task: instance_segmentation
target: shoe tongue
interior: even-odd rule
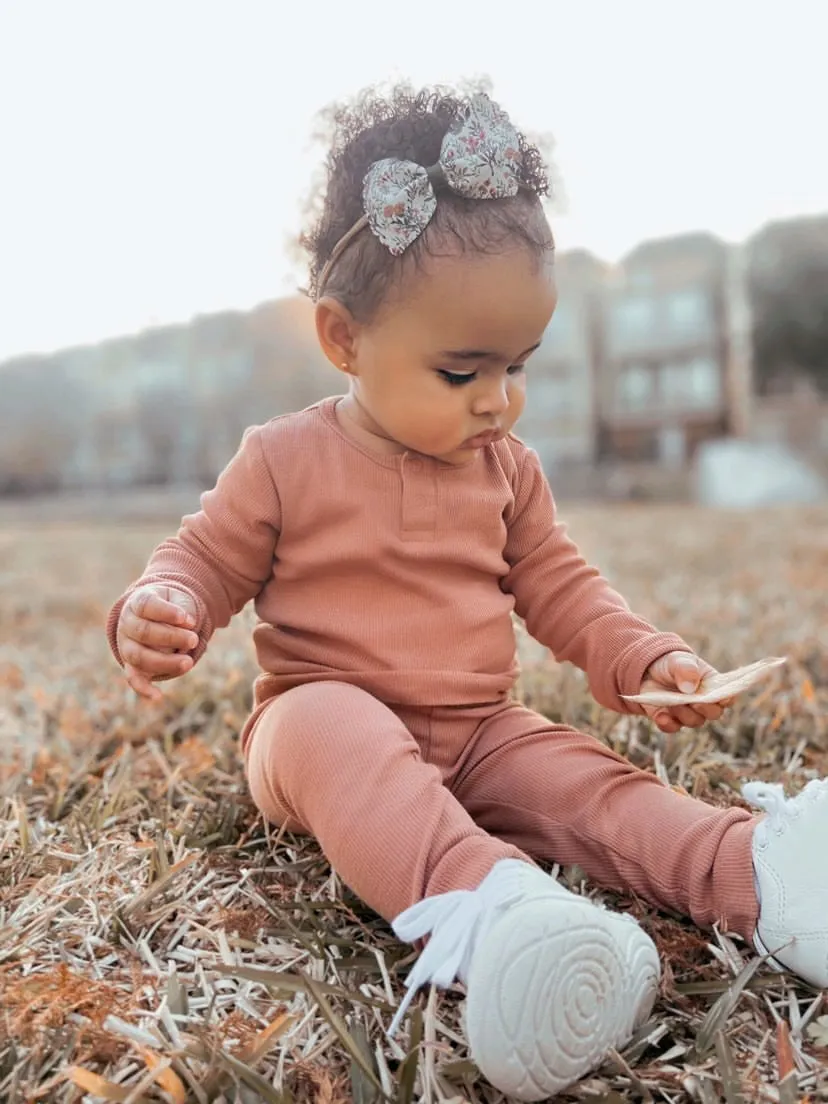
[[[772,818],[780,816],[788,803],[783,786],[778,783],[771,784],[762,782],[753,782],[745,784],[742,788],[742,796],[752,804],[765,810]]]
[[[495,865],[480,885],[477,891],[486,901],[491,906],[513,901],[525,896],[534,889],[539,889],[556,884],[551,878],[534,865],[517,859],[502,859]]]
[[[484,893],[491,905],[504,907],[536,894],[549,895],[571,896],[572,892],[554,878],[533,864],[515,859],[504,859],[496,864],[478,889]]]

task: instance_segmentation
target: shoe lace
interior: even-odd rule
[[[757,841],[761,846],[767,846],[771,832],[777,835],[782,835],[790,823],[798,819],[806,805],[828,796],[828,778],[811,780],[800,793],[792,797],[786,797],[783,786],[778,783],[753,782],[745,784],[741,790],[745,799],[766,811],[766,817],[759,821],[755,829]]]
[[[485,935],[502,910],[521,898],[525,892],[520,877],[524,863],[513,860],[516,866],[504,877],[504,871],[498,871],[499,878],[491,881],[487,879],[475,890],[457,890],[426,898],[401,913],[393,923],[394,932],[402,941],[413,942],[430,935],[428,942],[405,980],[406,993],[388,1031],[388,1036],[393,1038],[417,990],[430,983],[446,989],[458,977],[465,981],[474,947]],[[504,867],[509,860],[502,860],[499,866]]]

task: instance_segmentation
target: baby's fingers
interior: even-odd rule
[[[724,703],[696,703],[693,707],[696,712],[701,715],[703,719],[709,721],[718,719],[722,716],[724,709]]]
[[[137,616],[130,607],[126,605],[121,616],[119,630],[126,639],[130,639],[147,648],[162,651],[190,651],[196,648],[199,642],[198,635],[194,632],[171,624]]]
[[[126,609],[138,618],[173,625],[194,628],[195,622],[192,616],[178,605],[161,597],[150,587],[136,591],[128,601]]]
[[[661,731],[668,734],[674,734],[681,730],[682,726],[679,721],[674,718],[670,711],[663,709],[652,715],[652,720]]]
[[[129,664],[125,664],[124,669],[128,685],[140,696],[154,702],[158,702],[162,700],[162,695],[159,689],[152,684],[147,678]]]
[[[699,710],[696,706],[674,706],[669,709],[658,709],[653,716],[653,720],[660,729],[667,733],[675,733],[683,727],[692,728],[700,727],[705,723],[707,718]]]
[[[150,678],[161,675],[174,676],[183,674],[192,667],[193,661],[190,656],[171,653],[164,653],[143,646],[131,638],[125,638],[120,646],[121,656],[125,664],[137,669],[144,676]]]

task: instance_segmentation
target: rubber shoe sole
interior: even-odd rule
[[[609,1049],[623,1047],[649,1015],[657,996],[660,966],[655,945],[633,919],[599,909],[587,901],[554,896],[530,900],[510,909],[475,951],[469,974],[465,1015],[467,1037],[475,1063],[492,1085],[520,1101],[546,1100],[597,1068]]]

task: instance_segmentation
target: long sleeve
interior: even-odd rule
[[[201,657],[214,630],[227,625],[232,617],[260,592],[272,575],[275,550],[281,523],[281,507],[278,492],[264,454],[261,427],[252,427],[246,431],[239,449],[219,477],[215,487],[201,495],[201,510],[183,518],[177,535],[164,541],[154,551],[142,576],[131,585],[112,607],[107,620],[107,636],[116,659],[121,663],[116,637],[118,621],[123,605],[137,588],[152,583],[166,584],[193,597],[198,610],[197,627],[199,643],[193,654],[194,662]]]
[[[663,633],[632,613],[623,598],[614,591],[595,568],[587,564],[563,524],[557,520],[554,499],[536,453],[527,448],[521,470],[514,509],[508,523],[506,558],[510,568],[502,587],[514,596],[517,614],[523,618],[531,635],[550,649],[558,661],[569,661],[586,672],[594,698],[601,704],[620,713],[641,712],[640,707],[623,701],[620,695],[638,693],[645,672],[656,659],[673,650],[691,650],[679,636]]]

